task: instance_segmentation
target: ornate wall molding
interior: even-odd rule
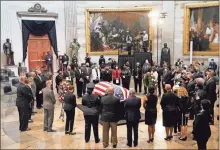
[[[48,12],[46,11],[48,10],[43,7],[38,3],[37,3],[32,7],[27,10],[29,11],[21,11],[17,12],[17,15],[20,17],[48,17],[57,18],[58,16],[58,14],[53,12]]]

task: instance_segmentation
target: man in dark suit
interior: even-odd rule
[[[64,70],[66,70],[69,63],[69,56],[66,54],[65,53],[62,57],[62,61]]]
[[[168,84],[172,85],[172,74],[170,70],[166,67],[164,69],[163,75],[162,79],[163,77],[162,82],[163,80],[162,84],[164,93],[166,92],[165,87],[166,84]]]
[[[86,63],[86,68],[84,70],[84,79],[83,90],[83,94],[87,93],[86,92],[86,85],[90,82],[92,73],[92,69],[89,67],[89,63]]]
[[[48,51],[46,56],[45,57],[46,64],[47,66],[47,70],[51,72],[52,73],[53,73],[53,69],[52,65],[53,61],[53,58],[50,51]]]
[[[36,103],[37,101],[36,106],[39,110],[40,109],[42,108],[43,100],[42,87],[43,89],[42,85],[43,87],[43,79],[42,78],[40,69],[39,68],[36,72],[36,78],[35,76],[34,80],[36,84]]]
[[[29,113],[29,109],[30,103],[32,99],[32,97],[29,89],[25,83],[25,82],[27,78],[25,76],[21,76],[20,78],[20,82],[17,87],[17,94],[16,105],[18,109],[19,115],[20,126],[19,129],[21,131],[27,131],[31,129],[29,128],[28,127]]]
[[[63,78],[67,80],[68,81],[69,81],[73,84],[74,73],[73,69],[72,71],[70,66],[67,66],[67,71],[66,69],[63,73]]]
[[[87,93],[83,96],[82,100],[82,104],[84,107],[84,111],[85,127],[85,139],[86,143],[88,143],[90,139],[91,128],[91,124],[93,126],[93,130],[95,141],[95,143],[99,143],[100,141],[98,133],[98,128],[99,116],[99,112],[100,100],[98,96],[93,94],[92,93],[93,90],[95,85],[91,82],[92,83],[87,84]]]
[[[81,68],[81,66],[80,64],[76,70],[75,74],[76,78],[77,93],[77,97],[79,98],[82,97],[83,90],[84,78],[84,72]]]
[[[214,75],[214,72],[212,71],[208,73],[208,79],[206,83],[206,87],[207,99],[210,101],[211,105],[210,109],[211,111],[212,119],[211,124],[214,125],[214,105],[217,98],[216,89],[216,82],[214,78],[213,79]]]
[[[54,132],[56,131],[52,129],[53,120],[54,116],[54,108],[55,108],[54,106],[56,102],[55,96],[53,91],[51,90],[52,82],[53,81],[50,80],[46,81],[46,88],[45,88],[42,90],[43,94],[43,100],[44,116],[44,131],[50,132]]]
[[[211,135],[211,132],[209,124],[210,119],[211,119],[209,111],[210,105],[210,101],[205,99],[201,101],[202,110],[196,117],[194,122],[193,123],[193,130],[192,132],[194,136],[194,138],[197,142],[198,149],[201,150],[206,150],[206,145]]]
[[[141,117],[140,115],[141,99],[136,97],[134,89],[130,89],[129,94],[130,92],[130,98],[129,98],[124,101],[125,113],[125,117],[127,125],[127,144],[130,148],[132,145],[132,130],[133,128],[134,136],[134,146],[135,148],[138,144],[138,129],[139,121]]]
[[[119,119],[118,115],[119,113],[120,101],[121,100],[113,95],[114,89],[113,87],[109,87],[108,89],[108,93],[106,96],[102,97],[100,106],[101,114],[101,121],[103,121],[103,146],[104,148],[108,147],[109,143],[109,130],[111,127],[111,141],[113,145],[113,148],[116,148],[117,146],[117,123]]]

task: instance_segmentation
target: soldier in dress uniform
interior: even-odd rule
[[[104,68],[105,66],[105,59],[103,55],[101,55],[99,59],[99,64],[100,68]]]
[[[53,58],[50,52],[51,51],[48,51],[46,56],[45,57],[46,64],[47,66],[47,70],[52,73],[53,72],[52,61],[53,63]]]
[[[160,66],[162,66],[164,61],[167,63],[168,67],[170,67],[170,48],[167,47],[167,43],[164,43],[164,46],[161,51],[161,59]]]
[[[93,84],[95,83],[90,83],[86,85],[87,89],[87,93],[83,96],[82,100],[82,104],[84,107],[84,112],[83,110],[85,122],[85,142],[88,143],[90,139],[91,128],[91,124],[93,127],[93,131],[94,135],[95,143],[99,143],[100,141],[98,133],[98,128],[99,116],[99,112],[100,100],[98,96],[93,94],[92,93],[93,90],[95,85]]]
[[[139,93],[141,93],[142,85],[142,70],[139,62],[137,62],[136,65],[135,69],[133,69],[133,76],[134,78],[135,90],[137,94],[137,87],[139,84]]]
[[[91,66],[91,59],[88,53],[87,54],[86,52],[85,63],[89,63],[89,66]]]
[[[122,86],[127,89],[129,89],[130,85],[130,83],[131,73],[130,68],[125,65],[124,65],[123,69],[121,73]]]

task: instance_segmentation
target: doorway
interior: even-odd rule
[[[43,36],[35,36],[32,34],[29,35],[28,44],[28,58],[29,70],[34,70],[38,67],[43,71],[45,66],[46,66],[45,56],[46,56],[49,50],[53,57],[53,53],[51,49],[51,46],[48,34],[47,34]]]

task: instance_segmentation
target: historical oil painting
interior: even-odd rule
[[[151,42],[153,37],[149,19],[148,14],[151,9],[149,8],[137,8],[133,9],[87,9],[86,13],[87,13],[86,27],[87,51],[88,53],[100,55],[101,54],[117,54],[118,50],[125,51],[141,51],[143,48],[147,51],[150,47]]]
[[[190,41],[191,39],[192,43],[193,54],[198,55],[218,55],[219,33],[219,9],[218,2],[213,2],[211,3],[191,4],[185,6],[185,27],[184,50],[184,54],[189,54],[190,50]]]

